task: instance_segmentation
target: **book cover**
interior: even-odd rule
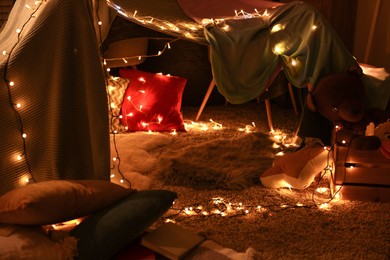
[[[141,244],[142,245],[170,259],[174,260],[181,259],[193,249],[198,245],[205,240],[205,238],[191,231],[181,227],[173,223],[164,223],[154,230],[146,234],[142,237]]]

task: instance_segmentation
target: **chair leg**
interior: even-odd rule
[[[195,121],[198,121],[209,98],[213,89],[215,86],[215,81],[213,77],[209,85],[209,86],[202,103],[197,115]]]
[[[265,99],[265,103],[267,118],[270,131],[272,132],[274,131],[272,119],[271,108],[269,99]]]
[[[292,101],[292,105],[294,110],[295,115],[297,116],[299,115],[298,111],[295,97],[292,85],[291,83],[288,83],[288,88],[291,100]]]

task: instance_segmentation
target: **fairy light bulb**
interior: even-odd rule
[[[294,59],[292,59],[291,64],[292,66],[296,66],[297,65],[297,61]]]
[[[9,84],[10,86],[14,86],[16,84],[12,81],[10,81]]]
[[[284,28],[285,27],[281,24],[277,24],[273,26],[271,30],[271,33],[277,32],[283,30]]]
[[[139,77],[138,80],[141,82],[145,83],[146,81],[143,77]]]
[[[275,44],[274,48],[273,50],[275,54],[279,54],[279,55],[284,53],[286,51],[286,47],[284,43],[282,42],[280,43]]]
[[[114,162],[117,161],[117,157],[113,157],[112,159]]]
[[[7,53],[4,49],[2,52],[2,55],[6,56],[7,54]]]
[[[21,29],[19,27],[17,30],[16,28],[16,33],[19,34],[21,33]]]
[[[98,24],[100,27],[102,25],[102,21],[99,21]]]
[[[16,106],[17,108],[21,108],[22,107],[21,103],[17,103]]]
[[[27,134],[25,133],[23,133],[22,136],[23,139],[26,139],[27,138]]]

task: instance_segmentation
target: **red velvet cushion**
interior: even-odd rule
[[[175,76],[169,76],[131,69],[120,69],[119,73],[121,77],[131,79],[124,96],[122,107],[122,124],[128,127],[128,131],[170,131],[185,131],[183,119],[180,109],[181,109],[182,96],[187,79]]]

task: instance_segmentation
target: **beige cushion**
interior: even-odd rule
[[[31,225],[44,225],[62,222],[88,215],[102,209],[134,192],[134,190],[127,189],[108,181],[100,180],[81,180],[77,181],[65,180],[52,180],[29,184],[26,186],[12,190],[0,197],[0,223]]]

